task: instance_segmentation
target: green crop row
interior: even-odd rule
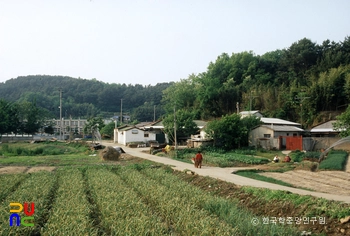
[[[41,144],[30,144],[26,145],[22,144],[21,145],[15,144],[5,144],[1,145],[0,150],[1,155],[10,156],[30,156],[47,155],[51,155],[72,154],[82,152],[89,150],[87,145],[75,143],[66,144],[62,145],[61,143],[47,142],[45,145]]]
[[[267,224],[259,225],[259,227],[254,226],[251,222],[256,216],[249,212],[239,207],[237,203],[226,199],[205,194],[207,196],[203,198],[203,193],[199,188],[189,185],[185,182],[181,181],[178,177],[168,173],[167,171],[160,169],[156,171],[151,169],[146,169],[141,172],[148,177],[153,179],[167,187],[168,191],[176,193],[181,198],[188,199],[195,206],[206,210],[212,214],[214,214],[228,224],[237,229],[239,233],[235,233],[238,235],[298,235],[297,230],[290,227],[283,227],[279,225]]]
[[[235,228],[219,219],[202,208],[199,208],[197,202],[208,197],[208,194],[200,193],[199,189],[187,190],[171,189],[150,178],[145,177],[144,175],[137,171],[132,169],[121,169],[117,173],[130,187],[134,189],[147,204],[164,219],[170,230],[170,234],[179,235],[238,235]],[[178,194],[180,190],[183,194]]]
[[[50,197],[54,188],[55,182],[55,178],[53,174],[45,172],[37,172],[39,173],[32,174],[21,184],[21,188],[8,195],[1,203],[0,208],[0,235],[28,235],[37,234],[39,226],[43,223],[44,219],[47,214],[47,207],[50,203]],[[22,226],[14,226],[10,227],[9,224],[10,209],[9,204],[12,203],[19,203],[23,204],[25,202],[31,203],[32,201],[35,205],[34,222],[34,227]],[[25,215],[21,212],[20,215],[22,217]]]
[[[73,231],[75,235],[97,235],[97,230],[92,228],[92,226],[89,217],[90,212],[89,205],[84,189],[84,183],[81,172],[74,169],[66,169],[58,171],[58,187],[55,200],[51,209],[49,218],[47,222],[41,230],[41,235],[70,235]]]
[[[321,162],[319,166],[319,169],[330,170],[344,170],[345,165],[348,157],[348,153],[344,151],[331,151],[328,155],[326,159]]]
[[[0,175],[0,202],[8,195],[15,190],[16,186],[20,184],[26,177],[25,174],[9,174],[7,175]]]
[[[350,215],[350,210],[346,203],[341,203],[334,201],[330,201],[326,199],[322,198],[316,198],[311,196],[303,195],[296,194],[285,191],[279,190],[273,190],[262,188],[258,188],[245,186],[241,188],[244,192],[252,194],[256,196],[265,201],[271,202],[278,201],[283,201],[287,203],[291,203],[297,208],[307,204],[308,208],[305,208],[304,216],[315,216],[326,215],[327,217],[339,219]]]
[[[88,183],[91,190],[91,194],[97,204],[99,213],[101,218],[101,226],[108,235],[162,235],[166,233],[167,229],[161,219],[157,215],[150,211],[149,207],[141,201],[137,194],[116,175],[104,169],[87,169],[86,174],[88,179]]]
[[[266,158],[260,158],[252,156],[245,155],[239,154],[233,152],[231,153],[221,154],[217,153],[207,152],[205,158],[207,158],[209,162],[210,161],[216,162],[219,166],[223,167],[230,166],[230,163],[235,162],[239,162],[249,164],[265,164],[269,162],[270,162],[270,160]]]

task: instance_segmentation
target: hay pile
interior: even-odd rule
[[[105,161],[118,161],[120,157],[120,153],[117,150],[110,146],[107,147],[100,152],[100,158]]]

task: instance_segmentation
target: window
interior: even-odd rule
[[[148,133],[144,133],[144,137],[149,137],[149,134]]]
[[[138,134],[138,130],[132,130],[132,134]]]
[[[270,138],[271,136],[271,134],[264,134],[264,138]]]

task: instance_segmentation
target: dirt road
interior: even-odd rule
[[[341,186],[343,185],[338,185],[338,187],[330,190],[330,192],[338,194],[333,194],[325,192],[315,192],[319,189],[320,183],[316,181],[319,178],[317,176],[313,176],[311,180],[304,179],[300,182],[306,181],[311,182],[312,188],[309,185],[308,189],[315,189],[316,191],[310,191],[296,188],[288,187],[252,179],[232,174],[234,172],[243,169],[248,169],[245,167],[237,167],[227,168],[213,167],[203,166],[202,169],[197,169],[191,164],[186,163],[174,160],[169,158],[152,155],[142,152],[144,150],[149,150],[149,148],[130,148],[123,146],[119,144],[114,144],[111,142],[103,142],[102,144],[106,146],[122,146],[126,153],[138,157],[156,162],[165,164],[170,165],[173,169],[181,171],[186,170],[190,170],[201,176],[208,176],[236,184],[242,186],[248,186],[266,188],[276,190],[282,190],[291,192],[302,195],[309,195],[317,197],[321,197],[326,199],[345,202],[350,204],[350,199],[348,191],[350,186],[348,185],[350,177],[342,177],[344,182],[347,182],[346,189],[345,191],[341,191]],[[303,171],[298,173],[304,175]],[[323,172],[321,172],[320,176],[323,176]],[[332,177],[334,179],[334,172]],[[292,177],[296,178],[294,174]]]

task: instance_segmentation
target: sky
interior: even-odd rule
[[[252,50],[257,56],[268,52],[289,47],[295,42],[305,37],[320,45],[326,39],[337,42],[344,41],[345,37],[350,36],[350,0],[174,0],[0,0],[0,83],[19,76],[36,75],[59,75],[85,79],[95,79],[106,83],[154,85],[158,83],[177,81],[188,78],[190,74],[198,74],[206,71],[209,63],[223,53],[233,54]]]

